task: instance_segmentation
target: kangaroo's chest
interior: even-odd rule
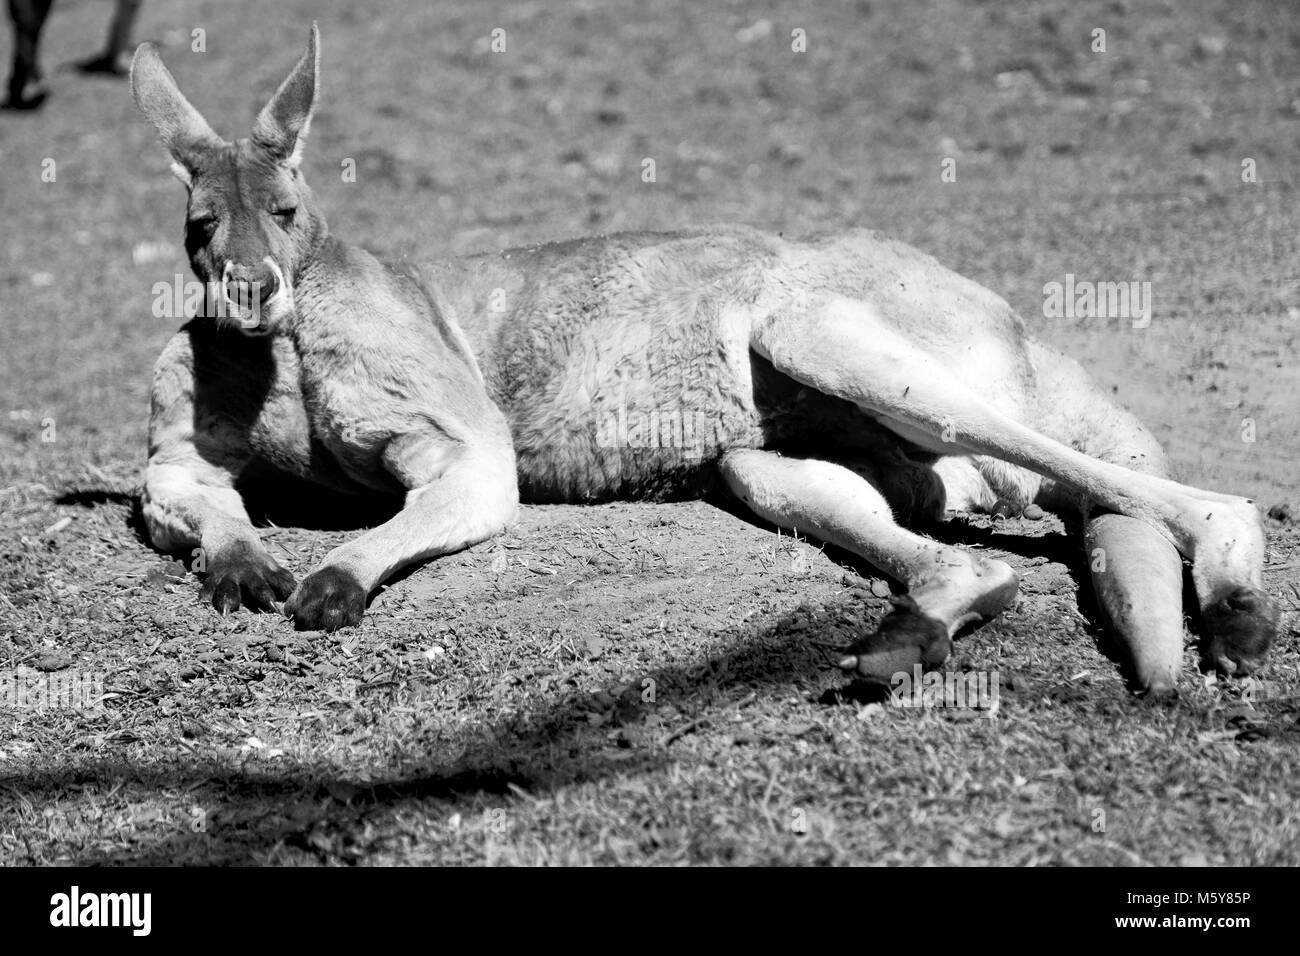
[[[289,340],[276,340],[271,349],[270,389],[249,434],[250,445],[258,458],[282,471],[347,492],[376,491],[399,492],[401,487],[382,465],[383,450],[392,436],[380,417],[367,413],[378,404],[355,390],[340,389],[327,371],[317,371],[305,362]]]

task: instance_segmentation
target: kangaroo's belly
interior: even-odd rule
[[[697,495],[709,489],[717,458],[730,447],[756,447],[764,442],[764,412],[754,386],[754,371],[748,343],[751,319],[748,306],[724,296],[693,295],[685,290],[663,296],[648,314],[633,303],[609,302],[602,315],[566,336],[562,354],[544,380],[526,383],[503,402],[515,444],[522,495],[536,501],[577,501],[629,497],[671,497]]]

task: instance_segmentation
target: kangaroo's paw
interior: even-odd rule
[[[210,601],[216,610],[223,614],[234,611],[243,606],[252,610],[271,610],[275,602],[283,600],[293,592],[296,582],[292,574],[280,566],[265,552],[248,545],[238,545],[216,553],[209,562],[204,583],[200,593],[201,601]]]
[[[1243,585],[1228,592],[1203,610],[1203,619],[1208,635],[1204,643],[1202,653],[1206,667],[1231,676],[1246,676],[1259,669],[1263,664],[1278,628],[1280,614],[1276,605],[1262,589]]]
[[[359,580],[350,572],[340,568],[328,566],[309,574],[285,604],[285,614],[293,618],[296,630],[318,630],[331,631],[359,624],[363,616],[366,604],[367,593]]]
[[[940,619],[924,614],[912,598],[904,596],[891,599],[895,607],[884,619],[877,631],[860,639],[844,651],[838,666],[865,676],[886,679],[899,671],[909,671],[918,663],[935,668],[945,661],[951,652],[952,646],[946,626]]]

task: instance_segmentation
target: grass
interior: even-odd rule
[[[149,549],[138,522],[150,366],[174,326],[150,315],[152,283],[186,271],[180,240],[183,194],[122,84],[54,70],[99,44],[107,4],[57,5],[44,50],[55,95],[37,116],[0,115],[0,533],[0,674],[102,675],[107,698],[97,710],[0,708],[0,863],[713,863],[1296,864],[1298,835],[1300,525],[1271,520],[1266,583],[1285,608],[1282,636],[1255,695],[1199,676],[1190,647],[1179,699],[1154,706],[1131,697],[1096,625],[1075,530],[1058,523],[958,518],[944,533],[1011,561],[1025,581],[1019,607],[959,641],[949,669],[998,673],[998,715],[887,707],[835,671],[832,652],[886,612],[882,583],[843,556],[754,523],[720,503],[529,508],[508,536],[403,576],[377,596],[362,627],[335,635],[298,634],[272,615],[217,616],[197,603],[198,581]],[[993,3],[691,4],[389,4],[383,18],[340,2],[263,5],[251,30],[247,4],[183,1],[145,6],[137,34],[158,39],[182,86],[220,132],[241,136],[319,19],[324,39],[323,96],[305,167],[337,233],[387,256],[435,257],[590,232],[734,219],[794,234],[856,223],[896,234],[1008,297],[1038,336],[1069,349],[1156,430],[1187,480],[1278,505],[1292,500],[1296,456],[1295,165],[1300,89],[1292,76],[1300,29],[1272,3],[1039,3],[1013,11]],[[1043,285],[1066,275],[1153,282],[1152,326],[1042,319]],[[300,575],[350,532],[268,528],[274,550]],[[505,28],[508,52],[491,54],[484,37]],[[957,183],[939,183],[942,158],[957,159]],[[641,183],[642,158],[656,158],[657,183]],[[1241,182],[1244,157],[1255,159],[1260,183]],[[807,53],[790,52],[792,29],[806,29]],[[189,52],[193,28],[205,29],[207,53]],[[336,175],[344,158],[356,159],[356,184]],[[1096,27],[1107,29],[1107,53],[1089,50]]]

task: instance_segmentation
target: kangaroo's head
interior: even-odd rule
[[[251,137],[230,143],[222,140],[183,95],[152,44],[142,44],[135,53],[131,71],[132,90],[137,105],[154,127],[173,160],[173,170],[189,190],[185,244],[194,273],[210,288],[220,288],[217,315],[253,335],[276,331],[294,311],[294,284],[300,272],[326,234],[326,224],[300,170],[300,157],[316,102],[319,67],[319,36],[313,23],[307,50],[258,116]]]

